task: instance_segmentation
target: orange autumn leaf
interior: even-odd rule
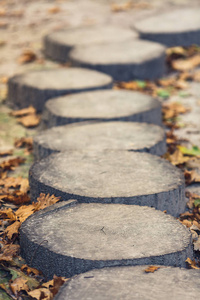
[[[57,6],[53,6],[55,7],[51,7],[48,9],[48,13],[52,14],[56,14],[56,13],[60,12],[60,8]]]
[[[7,218],[11,220],[11,221],[15,221],[16,219],[15,213],[13,212],[11,208],[7,208],[9,209],[0,210],[0,218],[5,218],[3,219]]]
[[[11,202],[17,205],[28,203],[30,202],[30,197],[26,194],[28,193],[24,193],[20,191],[15,191],[11,193],[8,193],[0,195],[0,198],[1,200]]]
[[[12,261],[14,256],[15,257],[19,254],[20,248],[20,246],[19,245],[11,244],[7,244],[9,245],[4,245],[1,250],[0,257],[0,261]]]
[[[164,119],[170,119],[176,117],[180,114],[183,114],[189,111],[191,109],[184,107],[182,104],[174,102],[172,103],[164,103],[162,107],[162,111],[164,116]]]
[[[57,277],[55,274],[52,281],[51,279],[50,281],[43,284],[42,283],[42,287],[46,287],[46,288],[50,289],[50,290],[54,297],[58,292],[58,291],[63,284],[67,281],[69,280],[69,279],[62,277]]]
[[[29,114],[29,115],[18,118],[17,117],[17,121],[23,125],[24,126],[28,128],[35,127],[40,123],[40,117],[38,115],[34,114]]]
[[[29,107],[22,109],[14,111],[13,110],[10,114],[15,117],[19,117],[27,115],[36,113],[36,109],[32,106],[29,106]]]
[[[25,205],[20,207],[15,213],[15,214],[17,218],[21,223],[23,222],[31,215],[35,212],[35,208],[34,204],[30,204],[32,205],[25,206]]]
[[[21,225],[21,222],[17,221],[15,221],[15,222],[7,227],[4,232],[8,239],[11,240],[13,236],[13,235],[18,234],[19,229]]]
[[[4,188],[9,188],[11,187],[16,188],[22,186],[26,186],[28,185],[29,187],[28,179],[23,178],[20,176],[18,177],[8,177],[4,179],[0,179],[0,185],[6,187]]]
[[[192,260],[189,258],[187,258],[186,261],[192,269],[200,269],[200,268],[197,267],[195,261],[196,260]]]
[[[185,178],[187,184],[189,184],[193,182],[200,182],[200,176],[197,172],[193,170],[191,171],[185,170],[184,174]]]
[[[167,154],[166,159],[167,159],[174,165],[178,165],[186,163],[190,158],[189,157],[185,157],[179,149],[176,149],[176,150],[173,154],[169,155],[171,154]]]
[[[34,268],[32,268],[25,264],[25,266],[24,264],[21,268],[21,271],[25,272],[24,271],[29,275],[31,274],[31,273],[35,275],[39,275],[40,273],[40,271]]]
[[[46,288],[41,288],[28,292],[27,292],[29,296],[33,297],[34,299],[41,300],[41,299],[44,300],[53,300],[53,296],[51,292]]]
[[[18,63],[21,64],[29,63],[35,61],[37,57],[35,53],[31,50],[27,49],[26,51],[25,49],[18,59]]]
[[[181,59],[173,61],[172,64],[173,69],[180,71],[185,71],[190,70],[198,66],[199,64],[200,66],[200,55],[198,54],[196,54],[196,55],[187,59]]]
[[[16,148],[25,148],[25,147],[29,149],[30,150],[32,150],[33,144],[33,138],[29,137],[23,137],[19,139],[16,139],[14,144]]]
[[[15,296],[18,296],[18,293],[23,290],[28,291],[29,289],[26,283],[27,283],[27,279],[21,277],[17,277],[11,284],[10,282],[10,287]]]
[[[145,270],[146,273],[153,273],[159,269],[161,267],[155,266],[151,266],[153,265],[150,266],[147,268]]]
[[[0,153],[0,157],[12,155],[13,154],[13,150],[4,150],[6,151],[1,151]]]
[[[53,195],[50,196],[50,194],[44,195],[46,194],[41,193],[39,197],[37,198],[37,202],[35,204],[35,209],[38,210],[44,209],[44,208],[52,205],[56,203],[60,200],[60,197],[56,197]]]
[[[12,170],[16,167],[25,162],[26,159],[21,157],[17,157],[17,158],[10,159],[6,161],[3,161],[0,165],[0,169],[5,170]]]

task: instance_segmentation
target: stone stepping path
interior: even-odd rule
[[[194,44],[200,45],[200,7],[190,8],[186,7],[188,8],[176,9],[163,13],[159,12],[159,14],[145,19],[133,25],[134,29],[138,30],[141,38],[157,42],[164,44],[169,47],[178,46],[190,46]]]
[[[97,70],[105,73],[113,77],[114,80],[121,81],[127,81],[135,79],[148,79],[152,80],[163,76],[165,71],[165,47],[160,44],[136,39],[137,40],[122,42],[124,43],[113,43],[97,45],[82,46],[78,46],[73,49],[70,53],[69,57],[71,62],[76,66]]]
[[[130,40],[134,39],[138,37],[137,33],[130,29],[117,26],[113,25],[107,25],[101,24],[103,25],[90,26],[58,31],[52,33],[48,35],[44,38],[44,51],[47,57],[57,61],[64,62],[68,61],[69,57],[69,52],[76,46],[82,46],[86,45],[106,43],[117,42],[125,42],[126,40]]]
[[[67,151],[63,153],[53,154],[42,160],[34,164],[30,170],[30,178],[29,176],[32,200],[36,200],[40,193],[51,194],[62,197],[62,200],[67,200],[73,198],[81,202],[117,203],[142,205],[151,206],[175,216],[177,216],[184,211],[186,203],[184,192],[184,181],[182,172],[165,160],[153,155],[142,153],[123,151],[84,151]]]
[[[181,267],[185,266],[187,257],[192,257],[192,241],[190,232],[178,221],[172,217],[152,208],[136,206],[130,206],[115,204],[78,204],[74,200],[67,202],[62,202],[39,212],[32,216],[22,224],[20,238],[22,253],[28,263],[31,261],[33,266],[40,269],[44,273],[47,278],[52,278],[54,274],[68,277],[97,268],[109,267],[116,266],[156,264],[177,266]]]
[[[103,299],[108,300],[119,300],[123,299],[130,300],[169,300],[167,299],[176,300],[188,300],[195,299],[200,292],[199,281],[199,270],[187,270],[179,268],[158,266],[160,267],[156,272],[147,274],[144,270],[148,267],[144,265],[142,266],[136,266],[105,268],[102,270],[93,270],[77,276],[66,282],[57,295],[56,295],[55,300],[70,300],[79,299],[86,300],[90,299],[101,300]]]
[[[49,70],[35,71],[12,77],[9,81],[8,86],[8,101],[11,105],[15,107],[22,108],[26,107],[30,105],[34,106],[38,111],[42,111],[45,103],[48,99],[71,93],[76,93],[84,91],[88,91],[98,89],[106,89],[112,87],[112,78],[105,74],[90,70],[77,68],[64,68],[62,69],[53,69]]]
[[[101,150],[121,150],[145,152],[158,155],[163,155],[166,151],[166,143],[165,132],[161,127],[144,123],[120,122],[107,122],[103,123],[89,124],[82,125],[82,123],[55,127],[42,132],[34,138],[34,155],[37,160],[41,159],[55,152],[62,152],[68,150],[80,150],[84,149]]]
[[[40,193],[60,196],[62,201],[30,216],[22,225],[20,231],[21,252],[27,263],[43,272],[47,279],[51,279],[53,275],[69,277],[80,274],[65,284],[56,299],[123,299],[174,299],[192,299],[198,292],[196,270],[188,271],[172,267],[186,267],[186,258],[193,258],[193,247],[191,232],[175,218],[186,210],[185,183],[183,172],[159,156],[166,151],[165,137],[161,119],[161,104],[158,100],[138,92],[112,89],[113,81],[147,80],[152,80],[163,77],[166,69],[165,58],[166,46],[187,46],[194,43],[199,45],[200,35],[200,8],[168,12],[139,21],[135,25],[137,33],[133,29],[118,28],[114,25],[98,25],[54,32],[44,38],[44,51],[48,57],[61,62],[71,61],[73,68],[36,71],[14,76],[9,81],[8,101],[14,106],[20,108],[32,105],[40,112],[44,109],[42,119],[44,128],[51,128],[34,138],[34,155],[37,160],[30,169],[30,188],[32,201],[36,200]],[[144,274],[145,265],[163,265],[159,270],[151,274]],[[195,279],[190,280],[191,273]]]
[[[161,103],[157,100],[147,95],[141,94],[142,93],[123,90],[109,90],[103,91],[96,91],[84,93],[80,93],[75,95],[70,95],[50,100],[46,103],[43,115],[43,127],[48,127],[63,125],[70,123],[95,120],[98,121],[120,121],[143,122],[160,125],[162,124],[161,115]]]

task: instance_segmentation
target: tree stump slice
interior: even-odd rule
[[[84,91],[88,91],[98,89],[106,89],[112,87],[112,78],[109,76],[95,71],[77,68],[63,68],[61,69],[56,69],[37,71],[30,72],[23,74],[14,76],[9,80],[8,85],[8,103],[15,108],[22,108],[27,107],[31,105],[36,108],[38,112],[42,111],[45,103],[48,99],[56,97],[63,95],[74,93],[78,93]]]
[[[62,202],[40,211],[27,219],[22,225],[20,231],[20,243],[22,254],[28,264],[32,263],[31,265],[42,271],[48,279],[52,278],[54,274],[68,277],[94,269],[98,269],[106,267],[154,264],[177,266],[182,267],[186,265],[185,261],[188,257],[193,258],[193,250],[191,234],[187,228],[171,216],[167,215],[150,207],[130,206],[115,204],[79,204],[75,201],[68,202]]]
[[[60,153],[53,154],[42,160],[34,164],[30,170],[29,179],[30,183],[31,195],[33,202],[42,193],[54,194],[56,196],[61,196],[61,200],[75,199],[81,202],[116,203],[124,204],[149,206],[164,211],[176,217],[185,210],[186,202],[184,191],[184,180],[182,172],[167,161],[151,154],[125,151],[91,151],[93,150],[77,151],[73,150]]]
[[[110,43],[115,42],[124,42],[127,40],[132,40],[138,37],[138,34],[130,29],[112,25],[98,25],[94,26],[81,27],[70,29],[57,31],[45,36],[44,41],[44,51],[47,57],[60,62],[65,62],[69,60],[69,52],[76,46],[82,46],[94,44]]]
[[[161,103],[156,99],[142,93],[123,90],[108,90],[104,91],[100,91],[86,92],[73,95],[70,95],[47,101],[43,114],[42,123],[43,128],[49,128],[55,126],[65,125],[71,123],[87,121],[120,121],[141,122],[150,123],[158,125],[162,125],[161,112]]]
[[[141,38],[146,39],[152,41],[161,43],[169,47],[180,46],[190,46],[194,44],[200,45],[200,11],[199,7],[192,8],[189,7],[185,8],[177,9],[162,13],[159,12],[159,14],[145,19],[133,25],[134,30],[137,29],[139,33]]]
[[[166,139],[164,130],[160,127],[152,124],[128,122],[103,122],[98,123],[79,123],[51,128],[40,133],[34,137],[34,154],[36,161],[44,158],[50,154],[58,152],[64,152],[68,150],[80,150],[84,149],[101,150],[121,150],[141,152],[145,152],[157,155],[163,155],[166,151]]]
[[[93,270],[77,276],[66,282],[55,297],[55,300],[73,300],[78,299],[87,300],[91,299],[102,300],[119,300],[123,299],[130,300],[169,300],[167,299],[176,300],[189,300],[198,298],[200,290],[199,283],[199,270],[188,270],[181,268],[157,266],[159,269],[153,273],[144,273],[148,266],[135,266],[123,267],[105,268],[101,270]]]
[[[136,40],[119,43],[115,43],[96,45],[84,46],[76,46],[70,53],[69,58],[73,65],[76,66],[92,69],[103,72],[113,77],[114,80],[121,81],[129,81],[134,79],[153,80],[162,77],[165,72],[165,47],[162,45],[157,43],[134,39]]]

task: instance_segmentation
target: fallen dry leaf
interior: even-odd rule
[[[21,222],[17,221],[15,221],[15,222],[7,227],[4,232],[8,239],[11,240],[13,236],[14,235],[18,234],[19,229],[21,225]]]
[[[33,297],[34,299],[41,300],[53,300],[53,296],[51,292],[46,288],[41,288],[28,292],[27,292],[29,296]]]
[[[186,56],[187,54],[186,50],[182,47],[178,46],[176,47],[172,47],[167,49],[166,52],[167,56],[169,56],[175,54],[181,56]]]
[[[42,286],[47,288],[50,289],[50,290],[54,297],[58,292],[58,291],[63,284],[67,281],[69,280],[69,279],[62,277],[57,277],[55,274],[52,281],[51,279],[49,282],[42,284]]]
[[[187,71],[192,69],[196,67],[200,64],[200,55],[198,54],[196,54],[196,55],[187,59],[181,59],[173,61],[172,64],[173,69],[180,71]]]
[[[169,153],[166,157],[166,159],[167,159],[174,165],[178,165],[186,163],[190,158],[189,157],[185,157],[179,149],[176,149],[174,153],[170,155]]]
[[[21,268],[21,271],[25,272],[24,271],[29,275],[31,274],[38,275],[40,274],[40,271],[34,268],[32,268],[25,264],[25,266],[24,264]]]
[[[15,139],[15,140],[14,144],[16,148],[25,148],[25,147],[29,149],[29,151],[32,150],[33,146],[33,138],[29,137],[21,137],[23,138]]]
[[[186,184],[191,184],[193,182],[200,182],[200,176],[197,172],[193,170],[191,171],[185,170],[184,174],[185,178]]]
[[[151,266],[153,265],[150,266],[144,270],[146,273],[153,273],[159,269],[161,267],[155,266]]]
[[[192,221],[186,220],[186,219],[180,222],[182,223],[182,224],[189,228],[192,226]]]
[[[128,2],[121,4],[117,4],[113,3],[111,6],[111,10],[114,12],[118,12],[125,11],[131,9],[132,5],[132,1],[128,1]]]
[[[56,13],[60,12],[60,7],[56,6],[52,7],[51,6],[48,10],[48,13],[52,14],[56,14]]]
[[[6,161],[3,161],[0,165],[0,171],[10,170],[14,170],[15,168],[16,167],[25,162],[26,159],[21,157],[17,157],[17,158],[10,159]]]
[[[20,248],[20,246],[19,245],[11,244],[7,244],[9,245],[4,245],[1,250],[0,257],[0,261],[12,261],[14,256],[15,257],[19,254]]]
[[[176,102],[172,102],[174,103],[164,103],[162,107],[162,109],[164,120],[165,120],[177,117],[179,114],[183,114],[191,110],[188,108],[187,108],[181,104]]]
[[[26,206],[24,205],[19,208],[15,213],[16,217],[21,223],[23,222],[31,215],[35,212],[35,208],[34,204],[33,204]]]
[[[31,50],[27,50],[29,49],[23,51],[23,52],[18,59],[18,63],[21,64],[29,63],[35,61],[37,58],[36,54]]]
[[[39,116],[38,116],[35,114],[30,114],[30,115],[19,118],[17,118],[17,121],[23,125],[28,128],[35,127],[40,123],[40,119]]]
[[[35,210],[40,210],[52,205],[56,203],[60,200],[60,197],[56,197],[53,195],[50,196],[50,194],[44,195],[46,194],[41,193],[39,197],[38,196],[37,201],[38,202],[34,203],[35,206]]]
[[[15,117],[19,117],[31,114],[35,114],[36,113],[36,109],[32,106],[29,106],[29,107],[22,109],[14,111],[13,111],[9,114]]]
[[[19,277],[17,278],[11,283],[10,282],[10,287],[15,296],[18,296],[18,292],[20,292],[22,290],[28,291],[29,289],[26,283],[27,283],[27,280],[25,278]]]
[[[187,258],[186,261],[191,268],[194,269],[200,269],[200,268],[197,267],[196,264],[195,260],[192,261],[190,258]]]
[[[4,150],[6,151],[1,151],[0,153],[0,157],[12,155],[13,154],[13,150]]]
[[[0,210],[0,218],[2,218],[7,219],[7,218],[11,220],[11,221],[15,221],[16,219],[15,213],[13,212],[11,208],[7,208],[9,209]]]

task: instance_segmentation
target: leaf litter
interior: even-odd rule
[[[20,176],[16,177],[10,176],[13,170],[25,162],[24,158],[19,157],[3,161],[0,165],[0,226],[0,298],[2,294],[3,299],[44,299],[48,300],[53,299],[60,287],[67,279],[65,278],[54,276],[53,280],[46,282],[44,277],[40,271],[27,265],[24,260],[20,257],[19,234],[19,230],[22,223],[30,216],[37,211],[54,204],[60,200],[60,198],[53,195],[48,195],[42,194],[37,198],[36,202],[31,203],[29,193],[29,184],[28,179]],[[32,151],[32,138],[25,137],[15,141],[15,147],[25,147],[31,151]],[[26,113],[26,111],[16,113],[19,115]],[[3,281],[1,281],[1,274],[4,274]]]

